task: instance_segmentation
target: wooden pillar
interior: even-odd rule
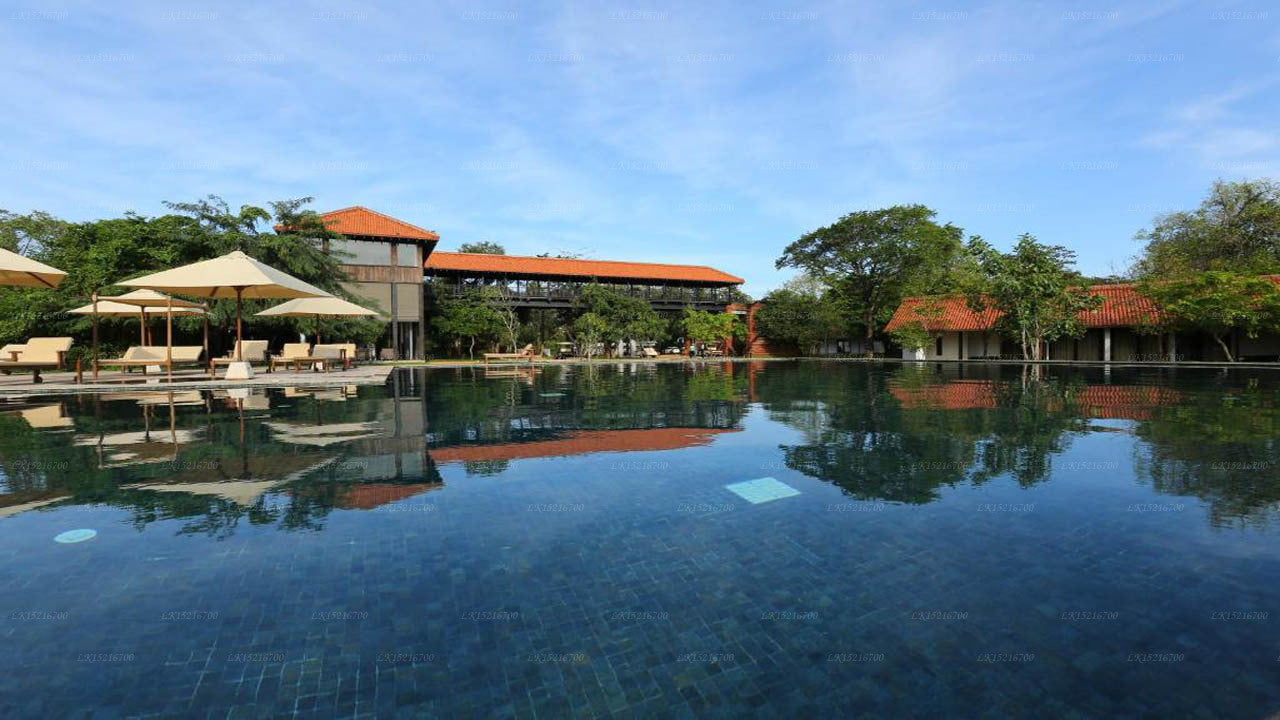
[[[390,245],[390,261],[391,267],[390,278],[391,282],[390,291],[390,301],[391,341],[393,359],[398,359],[399,347],[399,335],[397,306],[398,302],[398,296],[396,280],[396,275],[398,268],[398,244],[393,241]]]
[[[425,248],[417,246],[414,251],[417,270],[415,274],[418,276],[419,296],[419,339],[416,359],[426,360],[425,346],[427,331],[427,320],[426,313],[427,309],[425,277],[423,273],[425,261]]]

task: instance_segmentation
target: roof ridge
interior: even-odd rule
[[[672,267],[697,268],[725,272],[708,265],[646,261],[604,260],[589,258],[569,258],[498,254],[488,253],[471,253],[455,251],[434,250],[433,254],[443,254],[477,256],[498,257],[538,260],[549,260],[586,262],[628,265],[654,265]]]
[[[356,205],[324,212],[319,214],[322,219],[332,215],[359,210],[414,229],[421,232],[438,237],[439,235],[436,231],[416,225],[362,205]]]

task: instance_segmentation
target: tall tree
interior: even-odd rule
[[[766,295],[755,317],[757,332],[776,347],[791,347],[803,354],[814,354],[823,343],[839,338],[848,329],[839,300],[819,283],[807,277],[801,277]]]
[[[950,290],[948,268],[963,250],[961,229],[950,224],[938,225],[934,220],[936,212],[922,205],[901,205],[882,209],[849,213],[830,225],[808,233],[786,247],[776,263],[777,268],[796,267],[820,280],[842,298],[854,324],[861,327],[866,346],[870,355],[873,340],[905,294],[928,294]]]
[[[1161,312],[1160,323],[1172,329],[1201,330],[1211,335],[1230,363],[1236,360],[1226,340],[1236,328],[1252,338],[1263,332],[1280,331],[1280,287],[1270,278],[1219,271],[1209,271],[1185,278],[1143,282],[1139,287],[1141,292],[1151,298]]]
[[[972,238],[969,248],[983,270],[985,278],[981,286],[970,288],[969,304],[977,313],[993,307],[1002,313],[996,328],[1021,345],[1024,359],[1041,361],[1045,344],[1064,337],[1079,337],[1086,331],[1078,313],[1095,308],[1101,303],[1101,296],[1091,294],[1082,286],[1079,274],[1072,270],[1075,254],[1067,248],[1041,244],[1031,234],[1022,234],[1011,253],[1000,253],[979,238]]]
[[[736,317],[729,313],[714,313],[685,308],[682,313],[682,326],[686,337],[693,342],[708,343],[714,343],[734,336]]]
[[[598,330],[603,342],[611,344],[621,340],[643,340],[656,338],[664,331],[663,325],[657,314],[646,300],[621,293],[610,287],[596,283],[584,285],[576,302],[577,310],[582,314],[589,314],[593,316],[590,327],[594,330]]]
[[[1134,275],[1144,278],[1174,277],[1197,271],[1218,270],[1255,274],[1280,271],[1280,186],[1267,180],[1236,182],[1215,181],[1208,195],[1196,210],[1170,213],[1157,217],[1152,228],[1138,232],[1136,238],[1146,244],[1133,269]]]
[[[460,350],[465,341],[468,357],[474,360],[474,348],[477,342],[492,340],[500,334],[503,328],[501,319],[488,298],[478,291],[474,291],[460,298],[447,298],[441,300],[438,314],[432,319],[432,324],[440,335],[453,341],[456,350]]]

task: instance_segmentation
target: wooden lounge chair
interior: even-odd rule
[[[357,349],[355,343],[333,343],[329,344],[318,344],[313,348],[312,355],[320,357],[331,357],[336,360],[336,364],[343,369],[354,367]]]
[[[532,344],[528,344],[520,351],[516,353],[483,353],[484,364],[488,364],[492,360],[523,360],[527,358],[532,364],[534,356]]]
[[[172,366],[190,366],[207,367],[202,358],[204,351],[203,346],[172,346],[171,355],[167,355],[166,346],[130,346],[121,358],[97,360],[97,368],[106,367],[117,367],[127,371],[135,367],[141,367],[145,376],[148,367],[155,366],[165,368],[168,362],[166,358],[170,356]]]
[[[26,346],[22,344],[7,344],[0,348],[0,360],[15,361],[19,360],[22,352]]]
[[[293,365],[296,372],[301,370],[301,365],[315,363],[324,359],[313,357],[310,343],[287,343],[283,347],[280,355],[272,356],[269,363],[268,371],[273,372],[278,365]]]
[[[70,350],[73,338],[65,337],[32,338],[15,354],[10,354],[17,359],[0,360],[0,371],[7,375],[16,370],[31,370],[33,374],[33,383],[42,383],[41,370],[57,370],[64,366],[66,353]]]
[[[268,346],[270,341],[260,340],[243,340],[240,345],[244,362],[264,364],[269,363]],[[210,359],[211,371],[219,365],[227,365],[236,361],[235,357],[236,353],[234,348],[224,357]]]

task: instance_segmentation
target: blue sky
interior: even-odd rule
[[[26,3],[19,0],[0,12],[0,130],[8,170],[0,176],[0,208],[21,212],[41,208],[72,220],[163,211],[162,202],[218,193],[234,205],[312,194],[319,210],[362,204],[442,233],[441,249],[480,239],[496,241],[518,254],[568,250],[592,257],[709,264],[747,278],[746,290],[758,296],[792,276],[772,266],[785,243],[850,211],[916,201],[1002,247],[1024,231],[1077,250],[1085,273],[1122,271],[1139,247],[1131,236],[1160,211],[1193,207],[1215,178],[1274,177],[1279,148],[1280,12],[1263,3],[660,3],[288,3],[288,8],[259,3]]]

